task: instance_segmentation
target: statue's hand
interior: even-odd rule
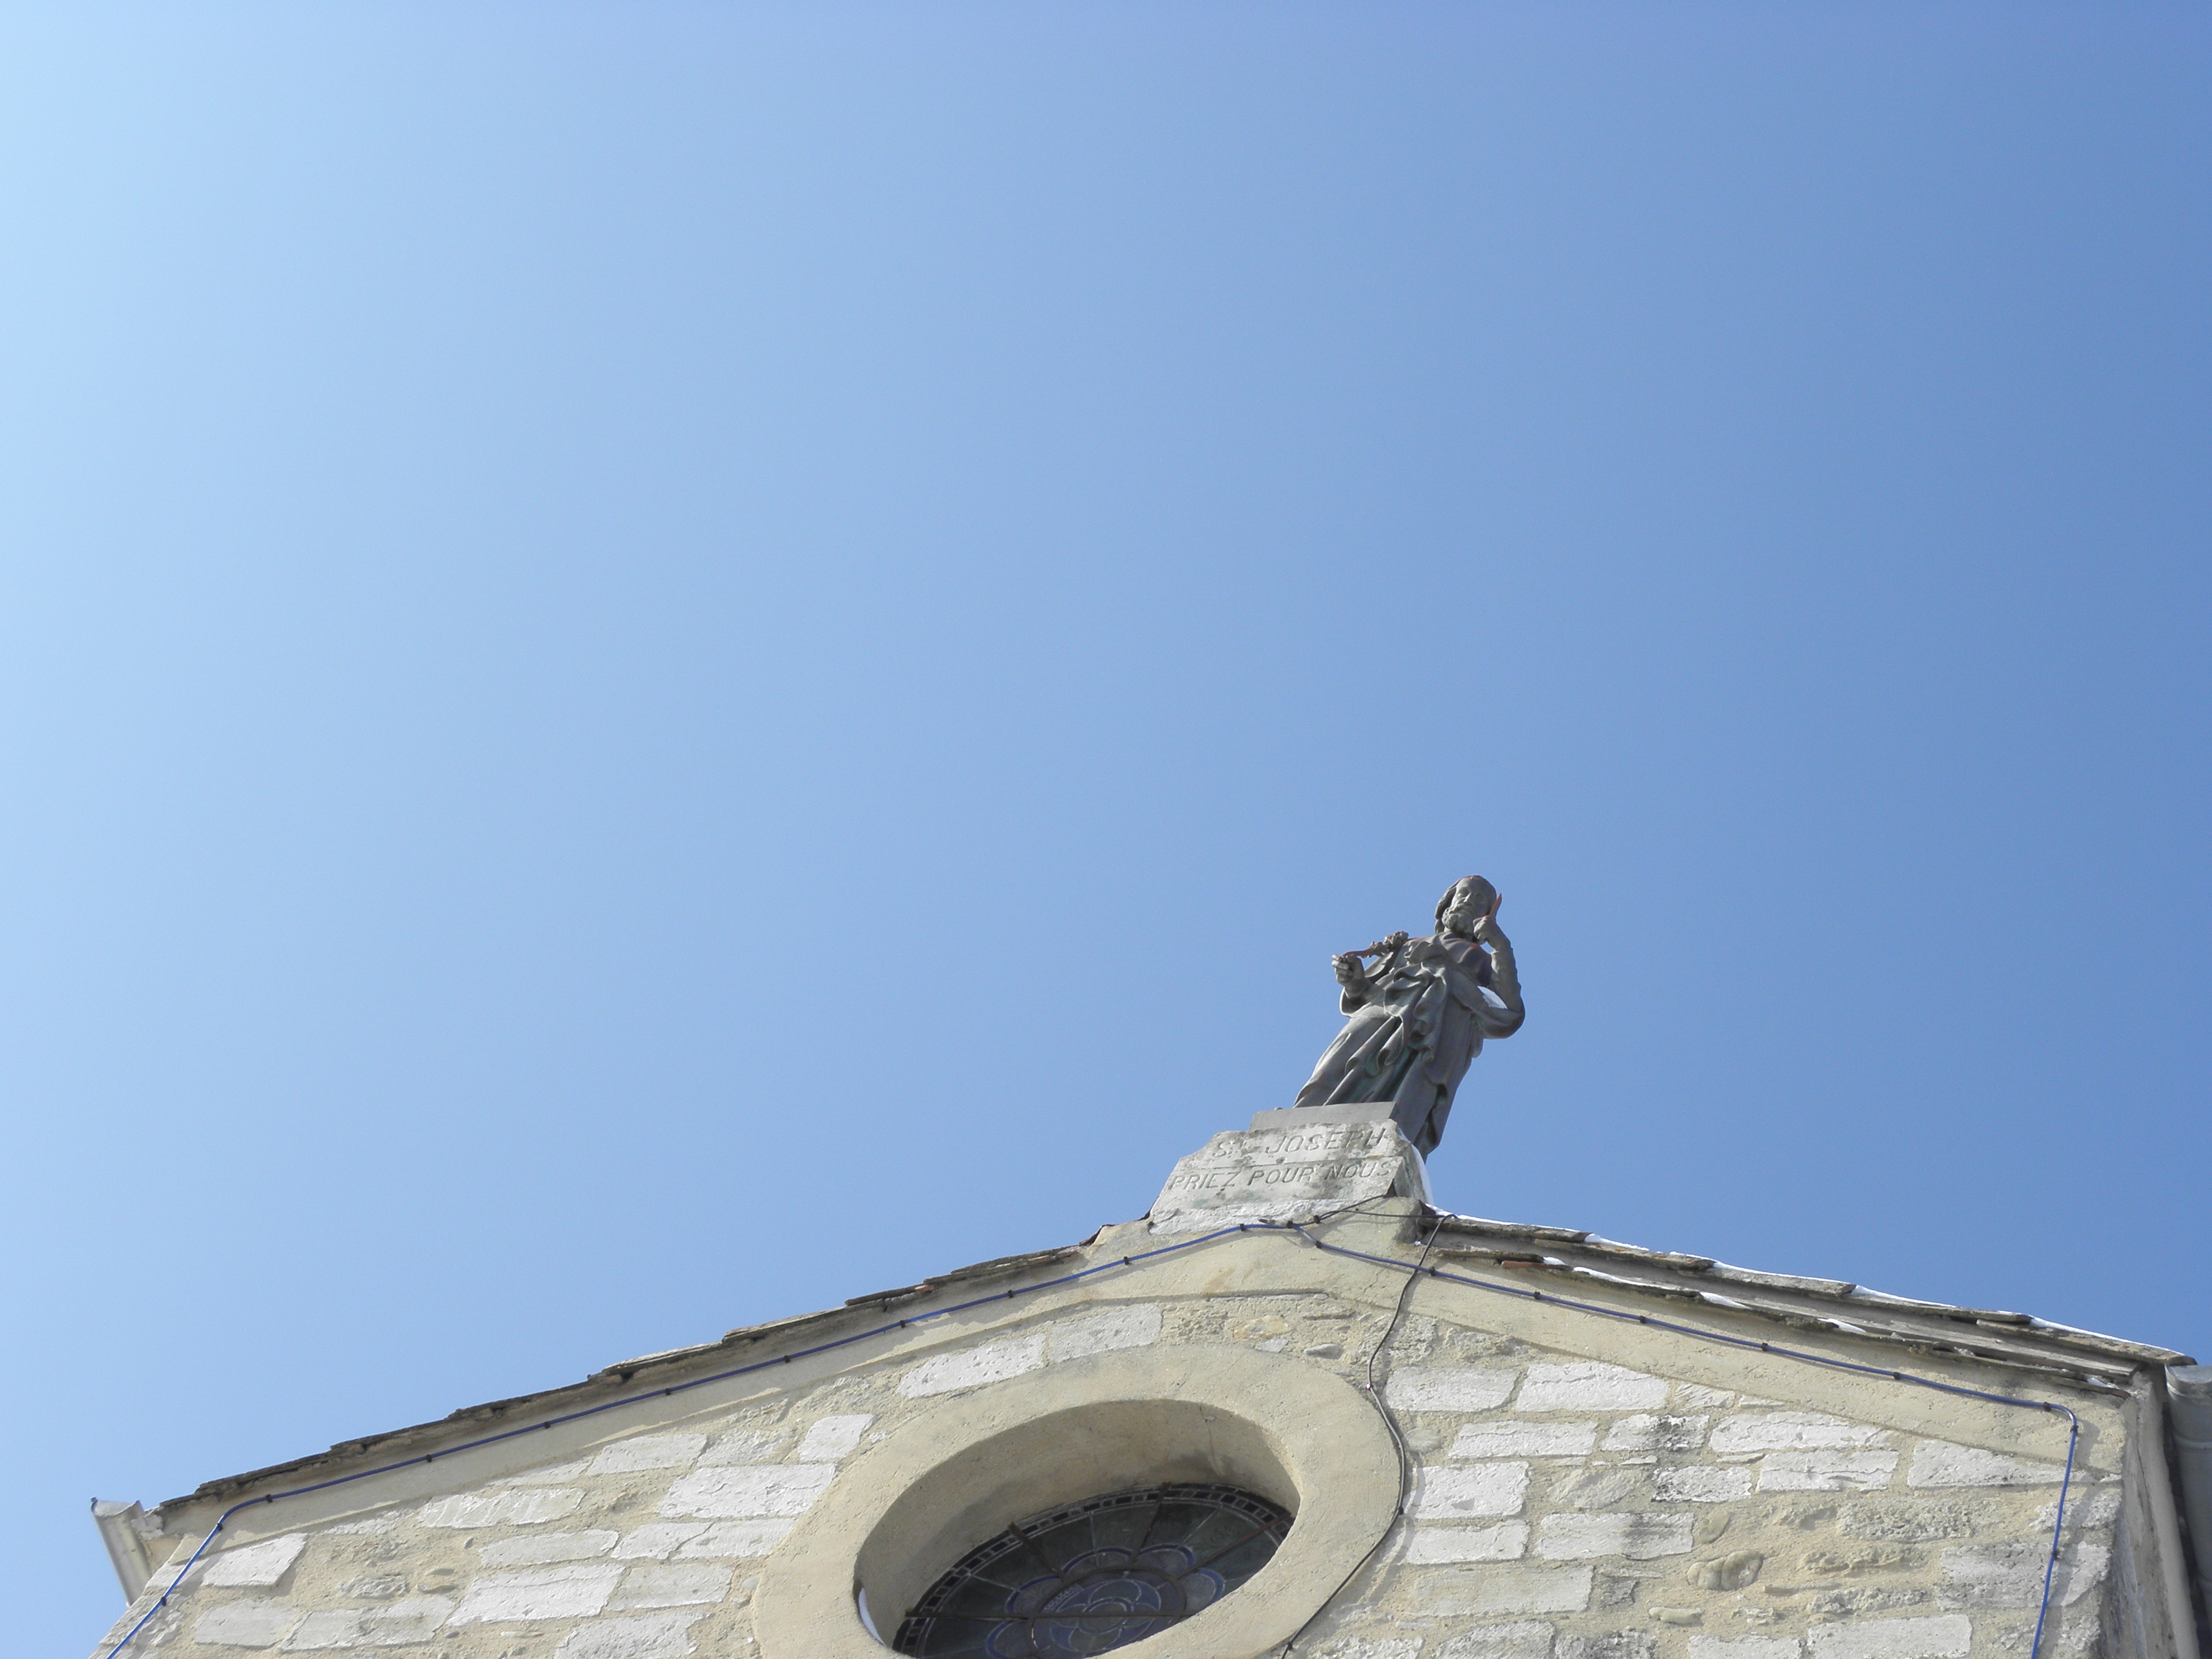
[[[1496,927],[1498,912],[1502,906],[1502,894],[1498,894],[1489,912],[1476,924],[1471,936],[1476,943],[1494,943],[1503,937]]]
[[[1333,957],[1332,961],[1335,976],[1339,983],[1347,988],[1353,988],[1364,984],[1365,975],[1364,965],[1359,957],[1352,955],[1340,954]]]

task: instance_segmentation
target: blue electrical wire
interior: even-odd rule
[[[1054,1278],[904,1318],[768,1359],[567,1413],[522,1428],[508,1430],[423,1455],[241,1501],[222,1511],[209,1533],[156,1601],[102,1658],[115,1659],[164,1606],[233,1516],[246,1509],[330,1489],[500,1443],[632,1405],[755,1373],[969,1310],[1058,1287],[1253,1231],[1295,1233],[1318,1250],[1409,1272],[1409,1283],[1421,1275],[1524,1299],[1540,1302],[1838,1370],[1874,1376],[1996,1403],[2062,1413],[2071,1422],[2068,1455],[2035,1635],[2028,1659],[2038,1659],[2059,1549],[2065,1502],[2081,1426],[2077,1415],[2063,1406],[2010,1397],[1707,1331],[1682,1324],[1516,1286],[1499,1285],[1327,1243],[1306,1232],[1299,1223],[1261,1221],[1225,1227],[1177,1243],[1127,1255]],[[1346,1211],[1311,1218],[1316,1224]]]

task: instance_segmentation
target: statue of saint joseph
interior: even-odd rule
[[[1393,1121],[1425,1157],[1441,1139],[1457,1085],[1486,1039],[1509,1036],[1521,1027],[1525,1014],[1512,946],[1496,923],[1501,897],[1490,882],[1473,875],[1453,884],[1437,906],[1433,934],[1417,939],[1398,932],[1367,948],[1333,957],[1347,1024],[1326,1051],[1293,1104],[1300,1109],[1344,1103],[1391,1103]]]

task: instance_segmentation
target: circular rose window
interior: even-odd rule
[[[1066,1504],[1010,1525],[962,1558],[927,1591],[900,1626],[893,1644],[898,1652],[927,1659],[1045,1659],[1101,1654],[1148,1638],[1205,1609],[1253,1577],[1273,1556],[1293,1518],[1276,1504],[1227,1485],[1173,1484],[1138,1488]]]

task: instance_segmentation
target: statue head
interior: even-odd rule
[[[1478,924],[1495,908],[1498,896],[1492,883],[1479,876],[1469,876],[1454,883],[1437,904],[1435,918],[1437,931],[1469,938]]]

